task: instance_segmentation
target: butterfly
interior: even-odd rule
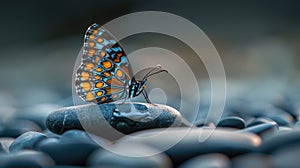
[[[129,61],[125,52],[121,45],[117,41],[112,34],[103,27],[98,24],[94,23],[87,30],[85,34],[82,59],[80,64],[76,72],[75,83],[75,88],[76,92],[84,101],[99,104],[113,102],[119,100],[136,97],[142,93],[148,103],[151,103],[145,90],[148,78],[153,75],[163,72],[167,72],[166,70],[162,70],[160,65],[154,66],[151,70],[147,72],[141,80],[136,80],[131,68]]]

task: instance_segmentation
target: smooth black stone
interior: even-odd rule
[[[10,145],[9,150],[11,152],[17,152],[21,150],[28,149],[35,149],[36,144],[40,142],[42,140],[48,137],[45,136],[47,135],[38,132],[30,131],[31,132],[27,132],[21,135]]]
[[[289,127],[281,126],[279,128],[279,133],[283,133],[286,132],[294,130],[293,129]]]
[[[277,135],[271,137],[265,140],[264,140],[259,149],[260,152],[265,153],[272,153],[285,147],[290,145],[295,144],[300,142],[300,130],[296,129],[293,130],[281,133]]]
[[[274,121],[280,126],[285,126],[289,127],[293,125],[294,120],[292,116],[288,114],[282,114],[280,115],[272,116],[268,116],[268,118],[272,119]]]
[[[54,138],[50,138],[42,141],[37,145],[37,149],[46,153],[59,165],[72,165],[85,166],[86,162],[86,160],[91,153],[95,150],[100,148],[98,145],[89,143],[81,142],[70,141],[70,142],[65,141],[61,141],[58,139]]]
[[[172,164],[168,156],[163,153],[164,152],[159,151],[154,148],[138,143],[133,144],[123,143],[122,144],[118,144],[111,148],[112,152],[105,150],[101,149],[96,151],[92,154],[88,160],[88,163],[89,167],[98,168],[114,167],[117,168],[121,167],[140,168],[151,168],[155,167],[170,168],[172,167]],[[157,153],[156,155],[152,156],[145,156],[146,152],[153,153]]]
[[[276,125],[278,124],[274,121],[268,118],[257,118],[252,121],[248,123],[247,127],[249,127],[257,125],[269,123],[275,125]]]
[[[225,155],[221,154],[204,154],[206,155],[201,155],[188,160],[179,166],[179,168],[230,168],[230,162],[229,158]]]
[[[187,126],[188,122],[183,122],[184,120],[178,111],[170,107],[161,105],[154,105],[142,103],[128,103],[120,104],[122,103],[115,104],[113,103],[96,105],[92,104],[83,105],[64,108],[58,110],[51,113],[48,117],[46,123],[48,129],[55,133],[60,134],[64,133],[68,130],[74,129],[85,130],[94,134],[100,137],[103,137],[107,139],[112,140],[118,139],[126,134],[146,129],[155,128],[161,128],[173,126],[176,127],[183,126]],[[133,106],[136,109],[132,109]]]
[[[230,116],[232,117],[227,117],[222,119],[217,125],[217,127],[225,127],[234,128],[241,129],[245,128],[245,122],[242,118],[238,117]]]
[[[271,159],[272,163],[270,167],[281,168],[299,168],[300,162],[299,156],[300,154],[300,142],[293,144],[284,147],[278,150],[271,155]]]
[[[95,144],[96,146],[96,142],[94,142],[94,141],[86,132],[79,130],[70,130],[68,131],[63,134],[62,135],[60,139],[61,142],[81,142]]]
[[[55,165],[54,161],[47,155],[41,152],[33,151],[24,151],[14,154],[8,154],[0,153],[0,167],[3,168],[37,168],[50,167]]]
[[[124,142],[140,143],[144,143],[147,145],[149,145],[161,150],[165,150],[165,147],[176,144],[170,148],[166,150],[166,154],[173,160],[174,165],[178,165],[187,160],[191,158],[201,154],[214,153],[221,153],[225,154],[230,157],[231,157],[245,153],[256,151],[262,140],[257,135],[250,133],[240,133],[219,128],[220,129],[216,129],[202,128],[194,128],[190,130],[185,128],[170,128],[166,130],[164,129],[157,129],[139,132],[132,135],[134,137],[125,137],[118,141],[120,144]],[[136,136],[141,137],[146,137],[144,138],[133,138]],[[203,141],[199,141],[206,137],[209,137]]]
[[[257,153],[250,153],[252,154],[247,154],[239,156],[236,157],[232,159],[232,168],[267,168],[271,167],[271,160],[268,155]]]
[[[277,124],[271,123],[264,123],[262,124],[256,125],[249,127],[246,128],[242,130],[239,131],[241,132],[254,133],[258,135],[263,139],[267,138],[274,135],[278,134],[279,130],[279,128]]]
[[[22,134],[26,132],[31,131],[41,132],[41,128],[38,125],[31,121],[27,120],[10,120],[3,124],[3,128],[4,129],[0,130],[0,137],[9,137],[16,138]]]

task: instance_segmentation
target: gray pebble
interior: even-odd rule
[[[154,105],[143,103],[134,103],[128,102],[123,104],[120,103],[116,104],[113,103],[96,105],[92,104],[63,108],[53,112],[48,116],[46,123],[48,129],[57,134],[61,134],[68,130],[75,129],[85,130],[94,134],[98,136],[106,138],[110,140],[114,140],[119,138],[126,134],[146,129],[155,128],[161,128],[173,126],[176,127],[182,126],[186,126],[187,123],[183,121],[182,117],[178,111],[168,106],[160,105]]]
[[[230,160],[226,155],[214,153],[212,154],[207,154],[198,156],[188,160],[179,166],[179,168],[230,168],[231,166]]]
[[[300,152],[300,144],[298,141],[298,143],[286,146],[280,149],[273,153],[271,157],[272,163],[272,167],[275,168],[299,168],[300,162],[299,158]]]
[[[23,168],[27,167],[34,168],[48,167],[56,165],[55,164],[55,162],[47,155],[41,152],[33,151],[27,150],[29,151],[24,150],[24,151],[13,154],[6,154],[0,153],[0,158],[1,168],[11,168],[18,167]]]
[[[240,131],[241,132],[243,132],[254,133],[258,135],[263,139],[265,139],[271,136],[278,134],[279,130],[278,125],[273,123],[265,123],[257,125],[256,125],[249,127],[246,128]]]
[[[9,149],[10,152],[17,152],[21,150],[28,149],[34,149],[37,143],[38,143],[42,140],[47,138],[46,135],[38,132],[31,131],[23,134],[16,139],[15,140],[10,146]]]
[[[166,150],[166,153],[170,156],[176,166],[187,160],[191,158],[201,154],[212,153],[222,153],[227,155],[231,157],[241,154],[255,151],[260,144],[261,140],[257,135],[250,133],[240,133],[223,129],[217,129],[215,130],[207,128],[206,129],[198,128],[189,129],[185,128],[170,128],[166,130],[159,129],[144,131],[133,134],[133,137],[126,137],[121,139],[118,143],[129,142],[141,142],[146,144],[157,148],[161,150]],[[199,141],[200,136],[209,138],[204,141]],[[137,136],[139,138],[134,138]]]
[[[259,151],[265,153],[272,153],[276,151],[289,145],[291,145],[299,142],[300,140],[300,130],[295,129],[293,130],[281,133],[277,135],[271,137],[263,141],[263,142],[260,147]]]
[[[239,156],[236,157],[232,159],[232,168],[270,168],[271,166],[271,160],[268,155],[257,153],[252,153],[250,154],[246,154]]]
[[[101,149],[94,152],[90,157],[88,161],[90,167],[101,168],[111,167],[118,168],[128,167],[133,168],[154,168],[152,167],[159,168],[170,168],[172,167],[172,163],[169,158],[168,156],[154,148],[138,143],[133,144],[129,143],[123,143],[115,145],[111,150],[114,152],[112,152],[105,150]],[[148,152],[152,152],[157,154],[153,156],[145,156],[143,155]]]
[[[217,124],[217,127],[227,127],[241,129],[245,128],[245,122],[242,118],[233,116],[228,117],[224,118]]]
[[[247,127],[250,127],[256,125],[268,123],[275,125],[276,125],[278,124],[274,121],[268,118],[257,118],[247,124]]]

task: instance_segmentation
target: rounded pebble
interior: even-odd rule
[[[33,168],[37,168],[54,166],[55,164],[55,162],[47,155],[41,152],[33,151],[24,151],[13,154],[8,154],[0,153],[0,159],[1,167],[6,168],[12,168],[16,167],[24,168],[28,167]]]
[[[34,149],[36,144],[40,142],[42,140],[48,137],[44,134],[38,132],[30,131],[21,135],[10,145],[9,150],[11,152],[17,152],[21,150],[28,149]]]
[[[134,134],[130,137],[126,137],[122,138],[119,142],[120,144],[124,142],[143,143],[152,146],[161,150],[165,150],[165,148],[170,146],[171,148],[167,148],[166,152],[170,157],[174,163],[174,165],[178,165],[187,160],[191,158],[201,154],[212,153],[221,153],[225,154],[230,157],[245,153],[256,151],[262,140],[257,135],[250,133],[240,133],[223,129],[215,129],[215,130],[207,128],[208,129],[196,128],[191,129],[181,128],[170,128],[166,130],[159,129],[142,131]],[[200,136],[207,137],[209,137],[203,142],[199,140]],[[182,139],[179,141],[177,140]]]
[[[271,136],[278,134],[279,130],[278,126],[276,125],[278,124],[270,123],[266,123],[262,124],[256,125],[249,127],[248,127],[240,131],[241,132],[243,132],[254,133],[258,135],[263,139],[265,139]]]
[[[101,149],[94,152],[90,157],[88,162],[90,167],[101,168],[112,167],[116,167],[116,168],[120,167],[141,168],[139,167],[147,168],[151,168],[155,167],[160,168],[170,168],[172,167],[172,163],[169,158],[168,156],[154,148],[138,143],[133,144],[123,143],[117,145],[113,147],[112,152],[105,150]],[[147,151],[154,152],[159,153],[159,154],[152,156],[142,157]]]
[[[278,124],[274,121],[268,118],[257,118],[252,121],[248,123],[247,127],[249,127],[261,124],[269,123],[275,125],[276,125]]]
[[[216,154],[211,154],[201,155],[188,160],[179,166],[179,168],[230,168],[231,162],[229,158],[225,155],[221,154],[214,153]]]
[[[68,130],[74,129],[85,130],[94,134],[100,137],[112,140],[118,139],[126,134],[134,132],[141,130],[153,128],[161,128],[173,126],[176,127],[182,126],[186,126],[186,122],[183,122],[183,119],[178,111],[168,106],[160,105],[154,105],[143,103],[137,103],[125,102],[127,103],[117,105],[113,103],[96,105],[95,104],[91,104],[76,106],[66,108],[62,108],[51,113],[46,120],[46,124],[49,130],[60,135]]]
[[[227,127],[241,129],[245,128],[245,122],[242,118],[238,117],[230,116],[232,117],[227,117],[221,120],[217,125],[217,127]]]
[[[271,167],[271,163],[270,159],[268,155],[256,153],[251,153],[253,154],[246,154],[238,156],[232,159],[232,168],[267,168]]]

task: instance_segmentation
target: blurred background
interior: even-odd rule
[[[261,96],[273,97],[277,93],[296,93],[298,84],[300,64],[299,60],[300,48],[300,2],[288,0],[261,1],[257,0],[247,1],[234,0],[230,1],[166,0],[133,0],[129,1],[121,0],[97,0],[75,1],[31,1],[1,1],[0,10],[1,25],[0,30],[0,72],[1,76],[0,85],[0,105],[1,119],[5,119],[16,113],[24,113],[24,111],[50,111],[60,106],[72,105],[72,75],[76,58],[82,46],[84,34],[88,26],[95,22],[103,24],[122,15],[134,12],[148,10],[170,12],[183,17],[198,25],[207,35],[215,46],[221,56],[224,66],[228,81],[228,97],[253,97],[258,98],[257,93]],[[159,35],[138,35],[125,39],[122,43],[127,51],[131,52],[136,48],[149,45],[168,48],[172,50],[177,50],[176,40],[166,37],[162,41]],[[207,73],[203,65],[194,65],[199,72],[199,79],[204,94],[209,86]]]

